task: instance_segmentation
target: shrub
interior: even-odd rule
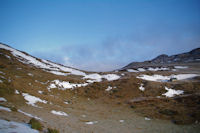
[[[60,132],[56,129],[54,129],[48,128],[48,133],[58,133]]]
[[[17,108],[15,107],[11,107],[11,110],[15,112],[17,112]]]
[[[32,118],[29,122],[29,123],[31,126],[31,128],[41,131],[42,129],[42,125],[39,121],[34,118]]]

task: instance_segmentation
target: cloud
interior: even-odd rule
[[[66,56],[64,56],[63,59],[63,65],[70,66],[70,67],[74,67],[73,63],[71,63],[70,58]]]
[[[177,29],[170,26],[162,27],[162,25],[158,25],[156,26],[149,26],[149,28],[146,27],[145,29],[136,28],[132,33],[128,35],[108,37],[101,42],[97,44],[84,44],[68,45],[64,45],[58,48],[57,52],[51,51],[44,53],[37,53],[33,54],[43,58],[51,60],[69,66],[85,70],[92,71],[107,71],[117,69],[122,67],[134,61],[140,61],[149,60],[161,54],[166,54],[171,55],[189,51],[194,48],[200,47],[200,26],[186,26],[178,28]]]

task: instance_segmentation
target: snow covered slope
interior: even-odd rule
[[[91,79],[93,83],[94,82],[99,82],[103,79],[102,78],[109,80],[108,81],[116,80],[120,78],[121,77],[115,74],[112,74],[100,75],[96,73],[91,74],[87,75],[85,72],[72,68],[68,67],[58,64],[42,59],[38,59],[38,58],[32,56],[20,51],[3,44],[0,43],[0,49],[4,49],[10,51],[11,54],[19,61],[25,64],[31,65],[41,69],[47,72],[49,72],[56,75],[66,76],[69,75],[75,75],[82,76],[84,80],[85,79]],[[90,75],[97,75],[96,77],[92,76]],[[9,56],[7,55],[6,55],[4,56]]]
[[[42,69],[51,73],[58,75],[65,75],[63,76],[70,74],[76,75],[85,76],[85,73],[81,71],[71,68],[67,67],[54,63],[51,62],[46,60],[41,60],[39,59],[24,53],[8,46],[3,44],[0,44],[0,48],[2,49],[9,50],[13,56],[14,56],[18,59],[17,60],[25,64],[29,64]]]

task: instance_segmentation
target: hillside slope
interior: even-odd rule
[[[132,71],[134,70],[102,73],[93,73],[79,70],[34,57],[24,52],[15,49],[0,43],[0,122],[9,124],[8,120],[17,125],[28,123],[31,118],[35,118],[41,122],[43,126],[42,132],[47,132],[47,128],[54,128],[64,133],[69,133],[78,132],[82,133],[89,132],[95,132],[115,133],[120,132],[129,133],[133,131],[138,132],[161,132],[165,133],[172,132],[197,132],[200,128],[199,124],[194,124],[200,121],[199,105],[200,99],[200,77],[200,69],[199,64],[193,64],[185,66],[172,66],[164,68],[154,68],[138,69],[141,71]],[[6,131],[7,126],[0,128],[0,132]],[[20,122],[21,124],[15,123]]]

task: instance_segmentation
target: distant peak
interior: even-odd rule
[[[197,48],[192,50],[188,53],[193,54],[199,54],[200,52],[200,48]]]
[[[169,56],[165,54],[162,54],[158,56],[154,59],[159,58],[165,58]]]
[[[139,62],[133,62],[122,68],[122,69],[126,69],[142,67],[156,65],[160,65],[174,63],[184,63],[195,62],[199,62],[200,60],[200,48],[195,48],[197,49],[194,49],[189,52],[178,54],[170,56],[166,55],[167,54],[162,54],[153,59],[149,61]]]

